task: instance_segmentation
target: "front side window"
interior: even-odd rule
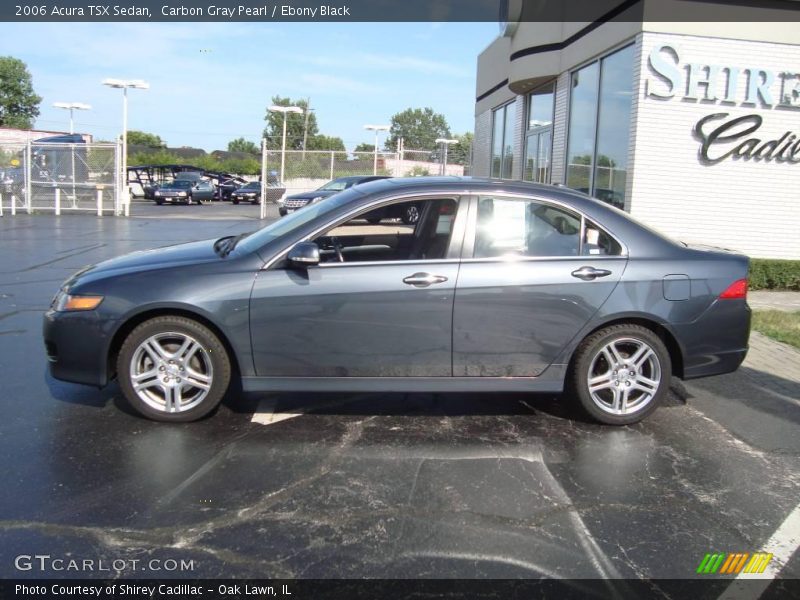
[[[356,263],[382,261],[403,261],[440,260],[447,257],[459,201],[452,198],[403,201],[372,209],[326,231],[313,240],[320,246],[321,263]],[[408,215],[418,215],[413,223],[409,223]]]
[[[491,167],[491,177],[508,179],[512,177],[514,154],[514,129],[516,118],[516,110],[515,103],[511,102],[493,111],[493,133]]]
[[[476,225],[476,234],[473,254],[473,258],[495,258],[516,256],[531,257],[578,256],[580,249],[581,217],[575,213],[535,200],[484,196],[479,198]]]

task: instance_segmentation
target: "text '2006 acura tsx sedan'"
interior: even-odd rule
[[[178,245],[118,257],[81,270],[64,283],[44,318],[44,339],[53,377],[102,387],[116,376],[127,400],[144,416],[165,421],[190,421],[206,415],[218,405],[234,377],[241,378],[243,391],[343,391],[562,392],[596,420],[609,424],[629,424],[651,413],[667,392],[671,375],[689,379],[735,371],[746,356],[751,315],[746,301],[748,258],[730,251],[677,243],[642,225],[623,212],[583,194],[558,186],[464,178],[383,179],[351,188],[252,233]],[[416,223],[376,221],[370,214],[407,202],[421,208]]]

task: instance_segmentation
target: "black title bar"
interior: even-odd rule
[[[800,3],[793,0],[216,0],[33,0],[3,0],[0,4],[0,20],[14,22],[187,22],[435,22],[592,22],[611,11],[619,21],[699,21],[784,22],[788,20],[800,20]]]

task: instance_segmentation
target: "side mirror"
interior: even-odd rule
[[[319,264],[320,260],[320,253],[318,245],[313,242],[299,242],[290,250],[287,257],[289,261],[293,266],[306,267]]]

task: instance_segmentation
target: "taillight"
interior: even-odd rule
[[[731,284],[727,289],[720,294],[719,299],[746,299],[747,293],[747,288],[748,284],[747,279],[740,279]]]

